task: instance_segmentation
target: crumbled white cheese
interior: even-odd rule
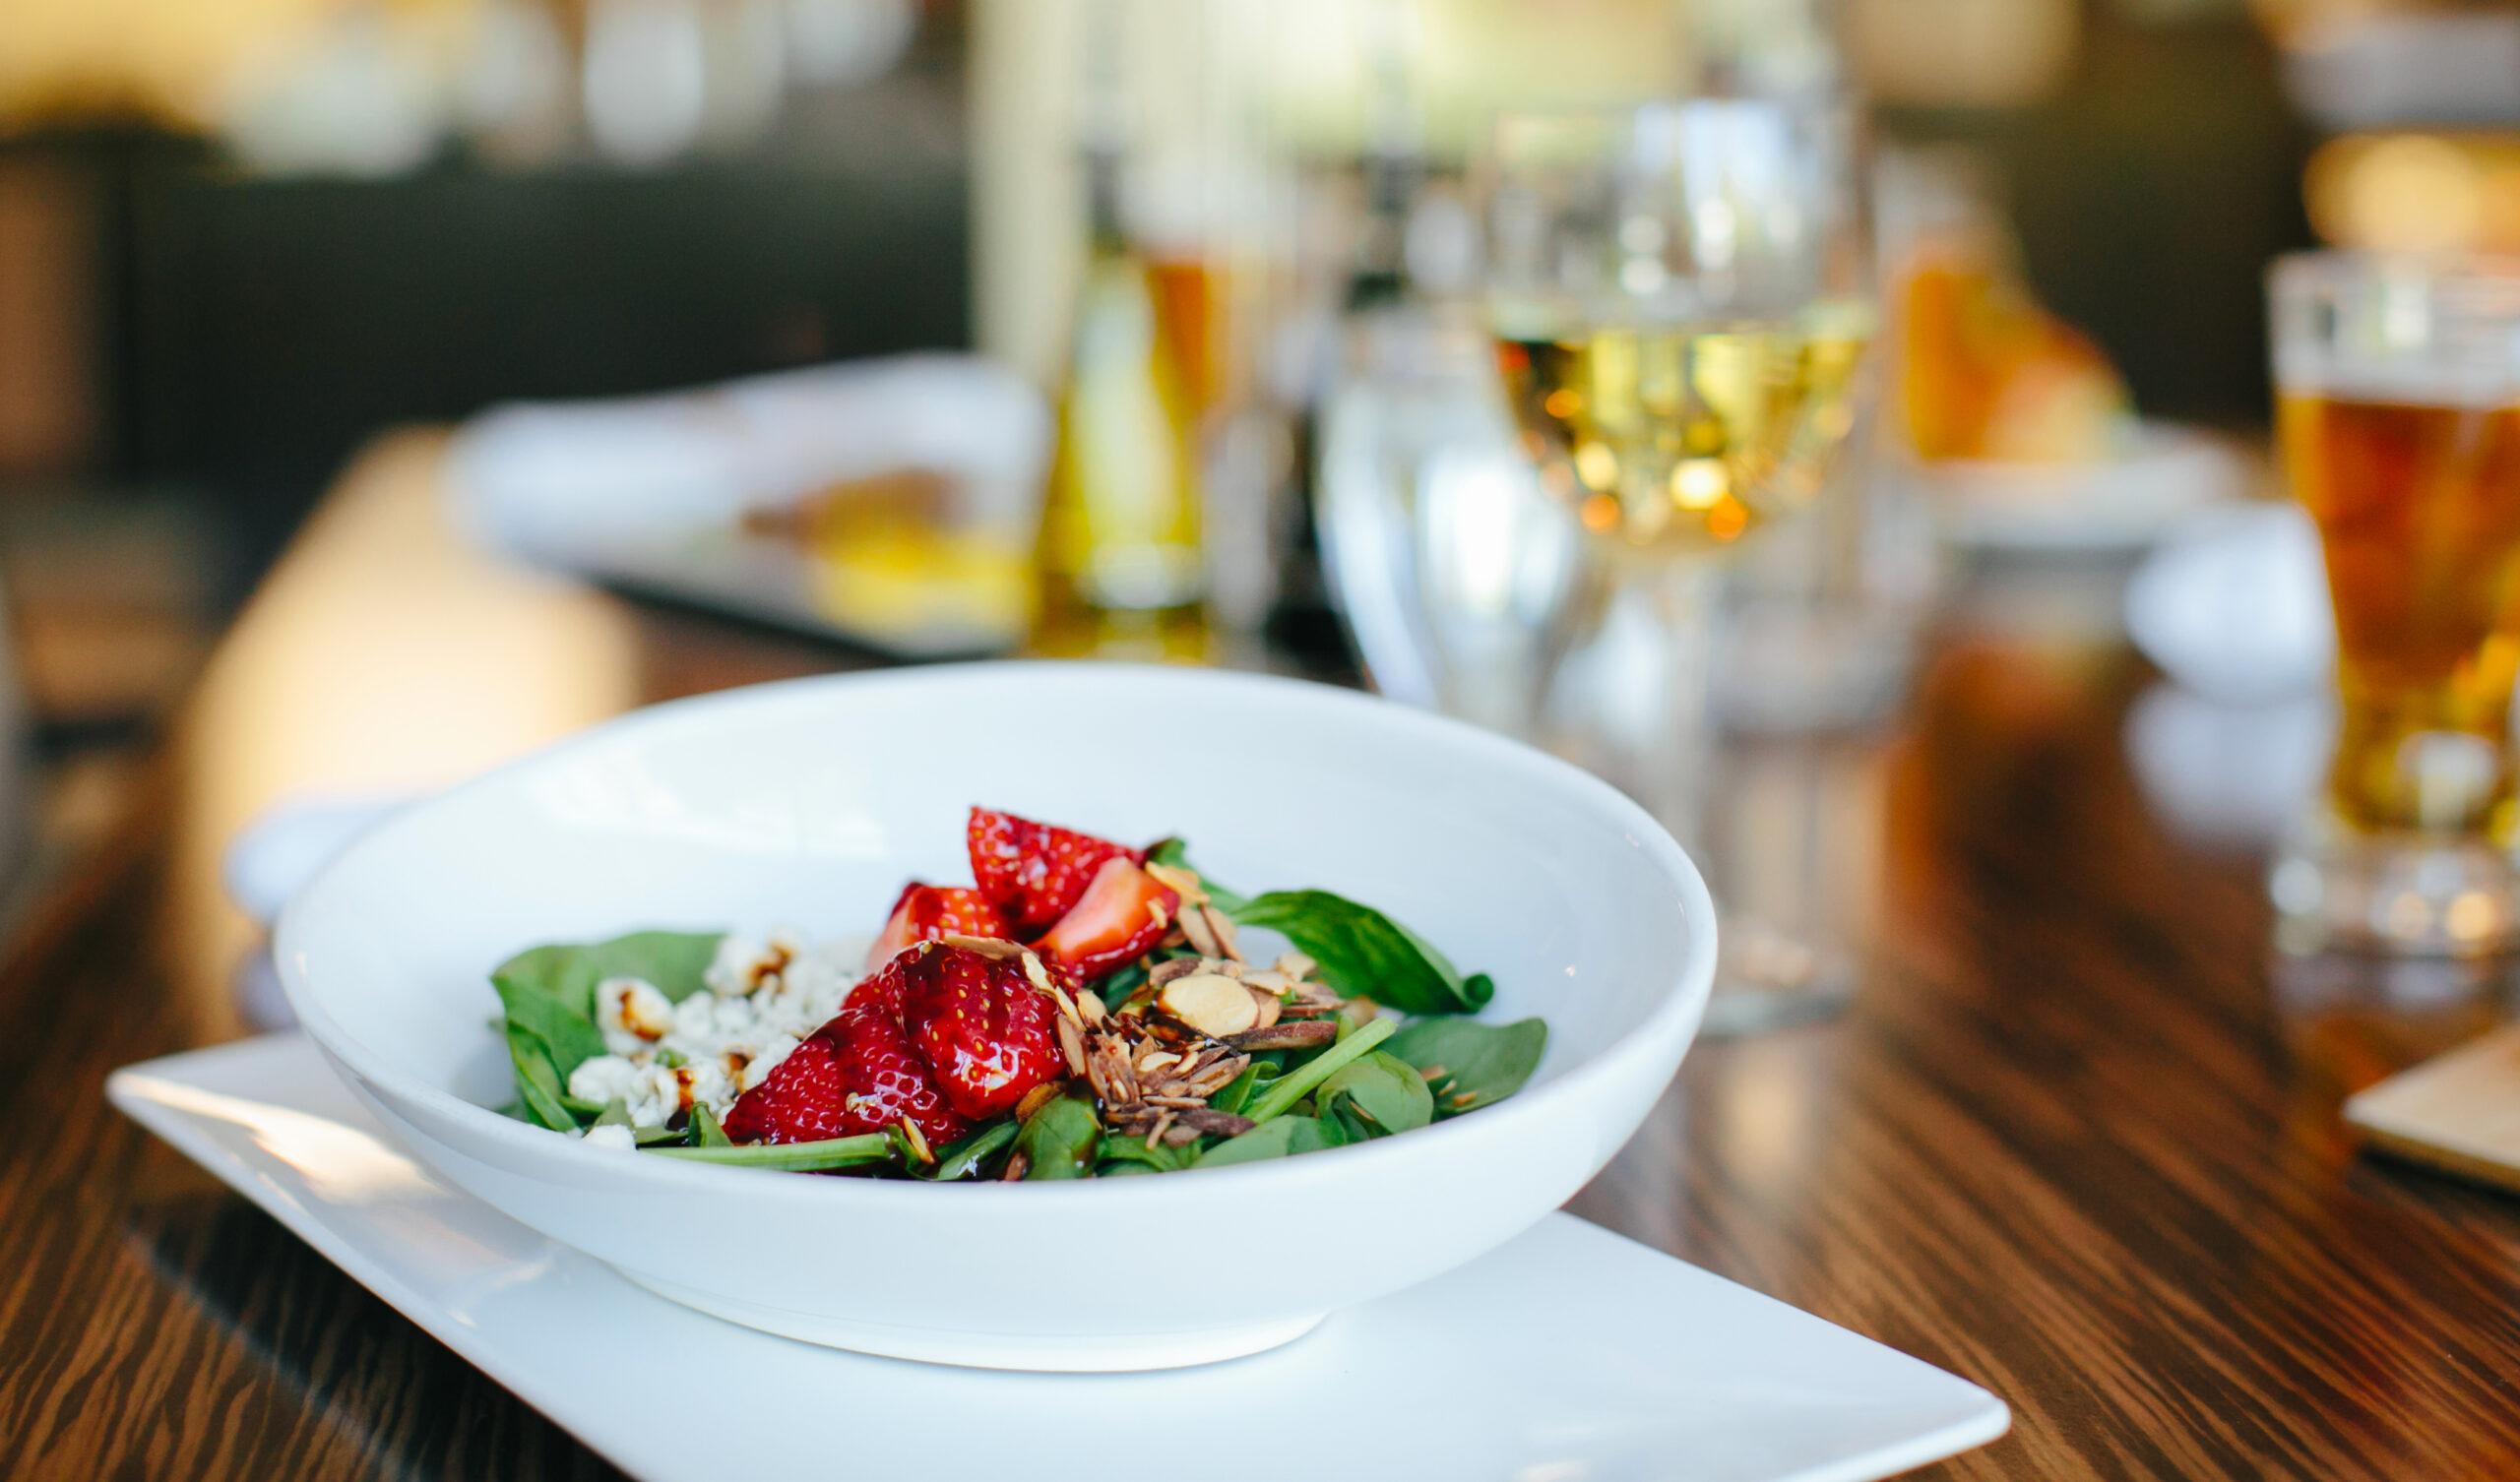
[[[625,1151],[635,1150],[636,1144],[634,1134],[630,1128],[615,1123],[591,1127],[584,1133],[583,1140],[588,1145]]]
[[[598,1025],[608,1049],[617,1054],[629,1054],[664,1038],[674,1027],[674,1006],[656,986],[634,977],[613,977],[598,983],[595,992]]]
[[[568,1095],[595,1104],[621,1103],[636,1127],[662,1127],[697,1103],[723,1118],[738,1094],[760,1083],[805,1037],[838,1014],[857,981],[862,948],[847,945],[807,949],[788,933],[774,933],[765,941],[727,936],[703,978],[709,989],[673,1004],[652,985],[634,978],[609,979],[598,987],[596,1007],[608,1053],[585,1061],[570,1075]]]

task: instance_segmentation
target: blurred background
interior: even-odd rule
[[[809,633],[850,654],[1102,653],[1262,664],[1368,683],[1584,754],[1616,721],[1617,625],[1559,692],[1545,648],[1581,560],[1530,493],[1483,341],[1462,322],[1480,267],[1471,156],[1500,107],[1629,102],[1726,83],[1839,91],[1861,111],[1881,319],[1874,416],[1836,477],[1851,490],[1734,576],[1728,718],[1752,731],[1817,734],[1898,715],[1925,643],[1962,687],[1985,645],[2067,666],[2119,618],[2126,573],[2202,512],[2265,492],[2265,262],[2306,244],[2520,251],[2520,5],[2413,0],[12,0],[0,31],[0,550],[9,690],[27,722],[13,830],[74,853],[146,792],[141,759],[233,612],[359,450],[396,426],[460,425],[445,455],[449,507],[489,546],[612,587]],[[2259,755],[2256,711],[2143,716],[2180,745]],[[2249,836],[2222,789],[2189,783],[2200,830]],[[2041,704],[2020,668],[1961,706]],[[792,371],[711,397],[599,403]],[[1834,807],[1805,780],[1769,790],[1808,813]]]

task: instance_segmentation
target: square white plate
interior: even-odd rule
[[[303,1035],[288,1032],[169,1057],[119,1070],[106,1085],[112,1103],[248,1197],[422,1328],[625,1470],[648,1478],[1023,1476],[1033,1482],[1176,1471],[1206,1479],[1375,1476],[1540,1482],[1688,1478],[1698,1482],[1853,1482],[1888,1476],[1988,1442],[2008,1427],[2008,1409],[1986,1391],[1890,1349],[1561,1212],[1469,1266],[1344,1314],[1290,1347],[1230,1363],[1167,1374],[1068,1376],[957,1370],[858,1356],[757,1333],[673,1305],[438,1182],[386,1142]],[[1156,1262],[1134,1272],[1123,1252],[1012,1251],[1006,1259],[1040,1263],[1044,1279],[1176,1280],[1193,1302],[1197,1283]],[[742,1231],[728,1229],[726,1260],[742,1261]]]

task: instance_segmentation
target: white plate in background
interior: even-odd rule
[[[2124,455],[2104,463],[2055,464],[1954,462],[1911,468],[1908,474],[1924,490],[1948,542],[1961,550],[2045,555],[2126,553],[2151,545],[2198,511],[2248,495],[2255,475],[2251,463],[2227,441],[2177,424],[2147,421],[2139,424]]]

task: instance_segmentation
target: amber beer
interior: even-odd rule
[[[2340,823],[2362,832],[2471,833],[2509,842],[2513,824],[2513,779],[2506,741],[2520,651],[2520,404],[2457,404],[2287,389],[2279,399],[2279,435],[2292,487],[2318,526],[2332,595],[2339,648],[2340,726],[2329,781],[2330,803]]]

